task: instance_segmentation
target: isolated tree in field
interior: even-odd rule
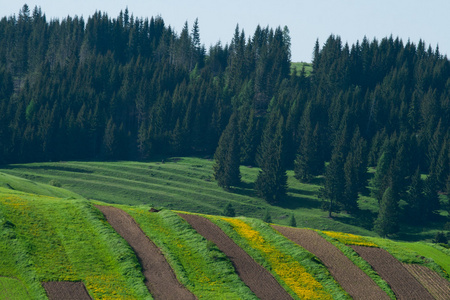
[[[375,223],[374,229],[380,236],[385,237],[390,234],[398,233],[399,229],[399,213],[398,200],[396,197],[396,195],[391,187],[388,187],[385,191],[382,198],[380,205],[379,213]]]
[[[235,211],[231,203],[228,203],[223,212],[223,215],[229,217],[235,217]]]
[[[255,183],[255,188],[259,195],[267,201],[272,204],[278,203],[286,195],[287,183],[287,176],[283,158],[283,145],[284,123],[283,117],[279,117],[279,113],[272,113],[264,132],[258,155],[258,164],[261,169]]]
[[[237,114],[233,113],[228,124],[223,133],[219,141],[219,143],[214,156],[215,160],[213,167],[214,173],[214,177],[217,181],[218,185],[224,189],[228,189],[232,186],[237,186],[240,182],[241,178],[240,171],[240,152],[238,136],[237,118]]]
[[[294,227],[298,226],[297,225],[297,223],[294,215],[292,214],[289,220],[289,226]]]

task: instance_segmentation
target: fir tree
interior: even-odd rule
[[[231,203],[228,203],[223,212],[223,215],[229,217],[235,217],[235,211]]]
[[[399,230],[399,216],[398,199],[390,186],[385,191],[382,198],[380,205],[379,213],[375,223],[374,229],[380,236],[385,237],[390,234],[396,234]]]
[[[255,188],[260,196],[268,202],[272,204],[278,203],[286,196],[287,182],[287,176],[283,158],[283,136],[284,122],[283,117],[278,118],[278,114],[274,113],[271,117],[266,127],[261,145],[259,150],[258,163],[261,169],[255,183]]]
[[[424,213],[425,209],[424,202],[423,186],[419,166],[411,179],[411,183],[408,189],[407,194],[406,200],[408,204],[407,209],[407,214],[408,220],[412,223],[423,223],[425,215]]]
[[[289,220],[289,224],[288,225],[292,227],[296,227],[297,225],[297,223],[294,215],[292,214]]]
[[[218,185],[224,189],[228,189],[232,186],[237,186],[240,182],[241,177],[239,168],[240,166],[238,134],[237,119],[237,115],[235,112],[230,118],[230,120],[221,137],[214,156],[215,160],[213,167],[214,173],[214,177],[217,181]]]

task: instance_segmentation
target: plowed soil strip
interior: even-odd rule
[[[235,268],[237,273],[245,284],[252,290],[255,295],[261,299],[275,299],[279,300],[292,298],[280,285],[269,272],[257,263],[242,249],[216,225],[206,218],[197,215],[179,214],[183,218],[200,234],[207,239],[215,243],[220,250],[227,255],[232,262]]]
[[[161,299],[165,300],[172,299],[176,300],[185,299],[196,299],[192,293],[179,283],[172,269],[159,249],[143,232],[131,216],[122,210],[114,207],[104,206],[95,206],[103,213],[110,224],[129,244],[135,252],[141,264],[146,281],[145,283],[155,299]]]
[[[386,293],[366,274],[349,259],[337,248],[322,237],[316,232],[312,230],[285,227],[272,225],[273,228],[277,230],[286,237],[312,253],[320,259],[328,269],[334,278],[353,299],[390,299]]]
[[[46,291],[49,298],[49,300],[62,300],[60,299],[69,300],[90,300],[92,299],[88,293],[85,287],[83,282],[73,282],[63,281],[61,282],[42,282],[42,285]]]
[[[384,249],[378,248],[359,246],[351,246],[363,259],[367,261],[380,276],[388,283],[398,299],[418,299],[422,300],[427,299],[434,299],[431,295],[403,266],[400,262]]]
[[[402,264],[423,286],[429,291],[432,296],[439,300],[446,300],[450,299],[450,282],[443,278],[436,272],[424,266],[415,264]]]

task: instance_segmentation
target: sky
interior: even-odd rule
[[[236,26],[245,32],[247,38],[253,34],[257,26],[276,28],[286,26],[290,29],[292,61],[310,62],[316,40],[322,46],[331,34],[340,36],[343,43],[354,44],[366,37],[370,40],[392,36],[401,38],[405,44],[409,40],[417,45],[420,39],[435,49],[437,45],[441,54],[450,56],[450,0],[278,0],[147,0],[130,0],[126,1],[106,0],[37,0],[20,2],[16,0],[0,0],[0,17],[17,15],[25,2],[31,10],[36,6],[40,7],[48,20],[54,18],[62,19],[67,16],[82,16],[86,19],[98,10],[107,13],[110,18],[115,18],[128,7],[129,13],[144,19],[159,15],[164,19],[166,26],[170,25],[176,32],[180,33],[186,20],[190,29],[197,17],[199,23],[201,43],[208,49],[219,41],[224,45],[231,42]]]

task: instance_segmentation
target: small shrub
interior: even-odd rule
[[[56,187],[60,187],[62,186],[60,182],[56,180],[50,180],[49,185]]]
[[[229,217],[235,217],[235,211],[231,204],[232,203],[228,203],[223,212],[223,215]]]
[[[272,219],[270,214],[268,210],[267,209],[263,218],[263,221],[267,223],[272,223]]]
[[[296,220],[294,215],[292,214],[290,219],[289,220],[289,226],[294,227],[298,226],[297,225]]]

